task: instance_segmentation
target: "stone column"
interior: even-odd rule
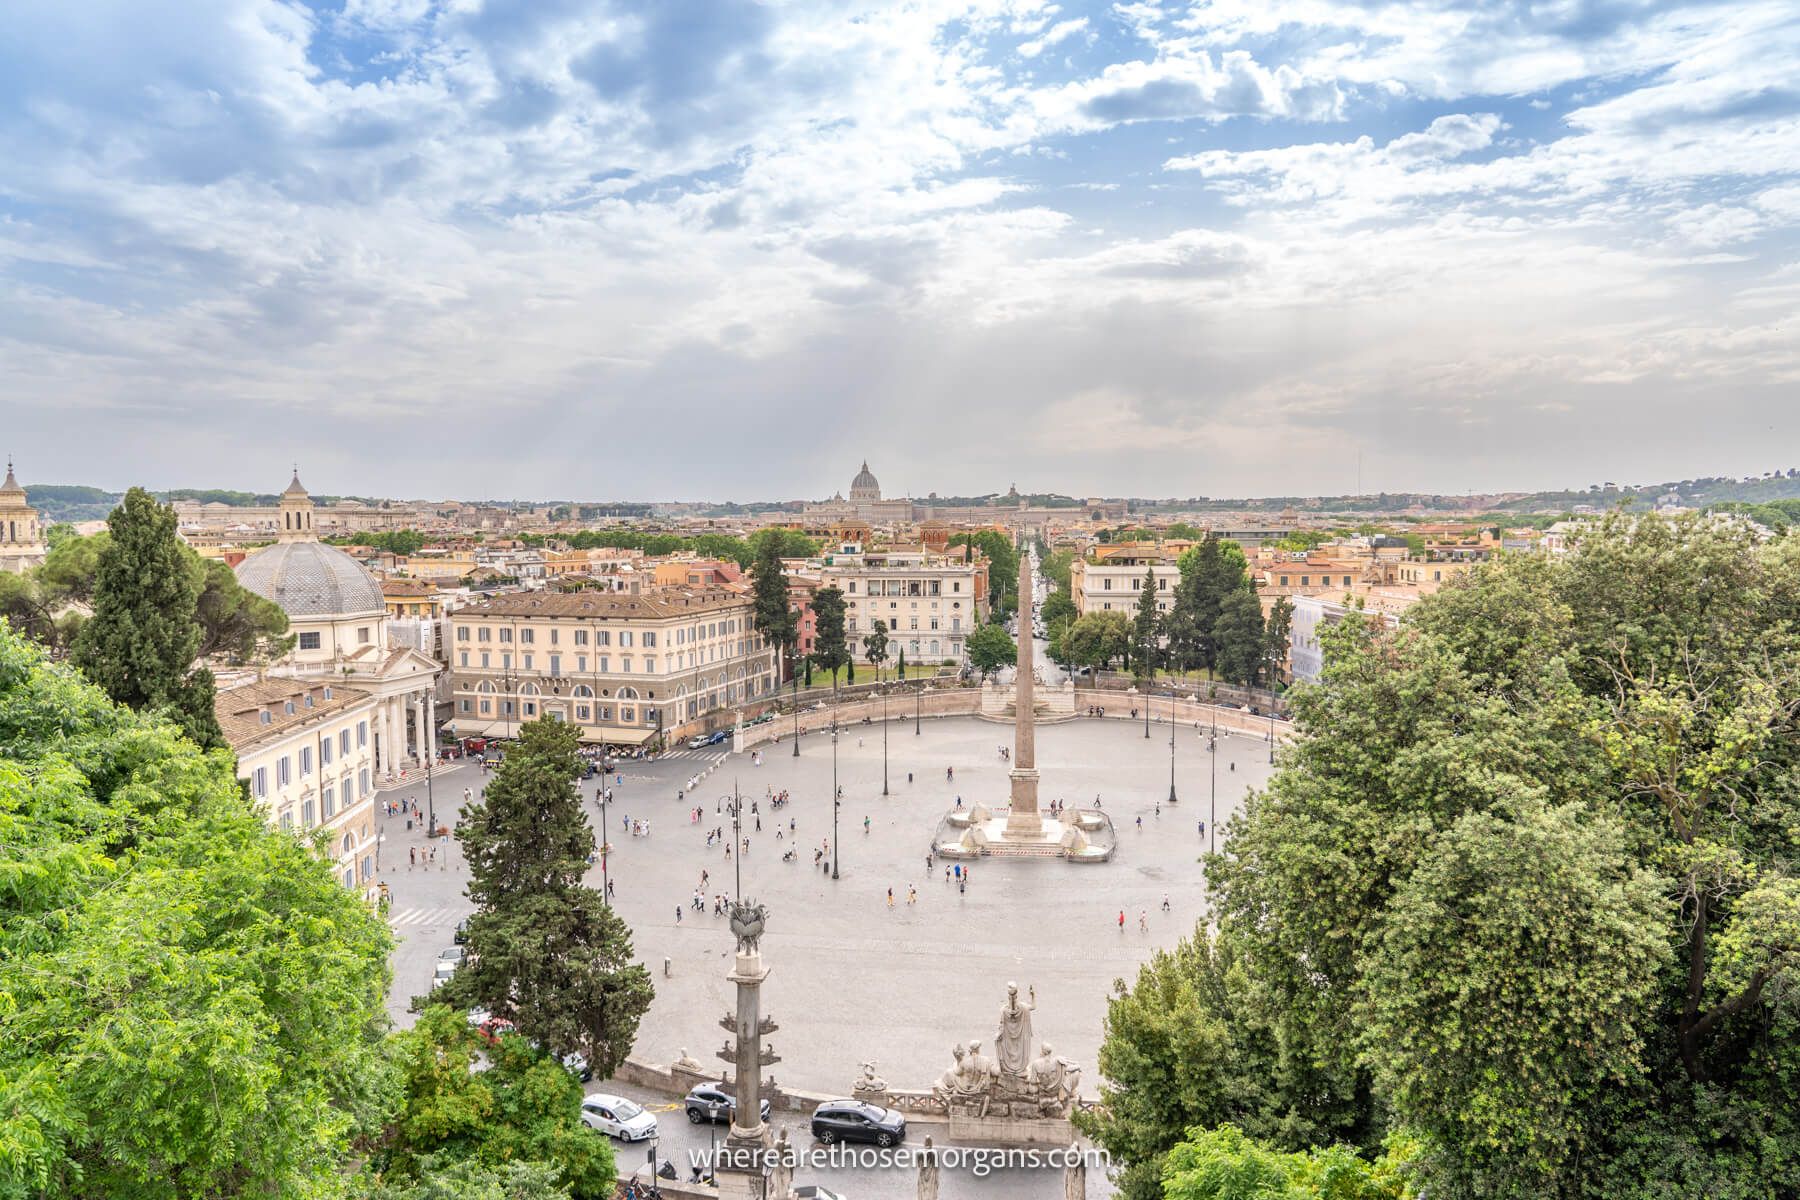
[[[385,714],[387,739],[389,746],[389,774],[397,775],[400,771],[404,745],[403,736],[400,730],[401,722],[400,701],[396,698],[392,698],[385,704]]]
[[[1029,839],[1041,836],[1043,827],[1038,805],[1038,773],[1035,767],[1035,728],[1032,623],[1033,559],[1022,556],[1019,586],[1018,647],[1015,688],[1015,747],[1010,779],[1010,807],[1005,829],[1006,837]]]
[[[418,755],[422,763],[428,761],[427,752],[428,724],[423,693],[414,693],[414,719],[416,724],[415,741]]]
[[[736,986],[736,1012],[726,1014],[719,1023],[736,1036],[718,1054],[734,1064],[734,1112],[729,1134],[715,1168],[721,1200],[785,1200],[770,1195],[764,1160],[770,1141],[770,1126],[763,1121],[760,1110],[762,1068],[780,1060],[771,1050],[765,1050],[761,1039],[778,1027],[760,1013],[760,987],[770,972],[761,959],[759,946],[765,917],[762,907],[740,900],[733,905],[731,923],[738,940],[733,972],[727,978]]]
[[[372,722],[377,740],[377,773],[384,777],[391,776],[394,771],[394,759],[390,717],[390,704],[384,700],[378,704]]]
[[[425,715],[425,733],[428,761],[435,763],[437,755],[437,736],[435,726],[435,691],[429,687],[422,694],[422,704]]]

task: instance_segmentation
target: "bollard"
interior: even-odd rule
[[[666,979],[671,976],[671,958],[665,954],[663,961],[663,974]]]

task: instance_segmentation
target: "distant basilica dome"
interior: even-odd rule
[[[881,497],[880,486],[865,460],[859,472],[853,480],[850,493],[851,502],[868,502],[879,501]]]
[[[241,586],[278,604],[291,617],[348,616],[383,612],[385,607],[381,586],[367,569],[341,550],[318,542],[312,526],[313,503],[296,475],[280,499],[282,530],[278,543],[249,555],[235,570]]]

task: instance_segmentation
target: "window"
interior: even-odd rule
[[[333,755],[333,742],[331,738],[327,737],[321,740],[320,747],[320,758],[321,766],[328,765],[331,763]]]
[[[272,723],[272,714],[265,710],[259,714],[259,723],[267,725]]]
[[[303,701],[304,707],[309,708],[314,707],[314,696],[310,693],[304,694]]]
[[[370,773],[368,768],[364,768],[359,771],[358,778],[358,796],[365,797],[369,794],[370,788]]]
[[[1112,590],[1112,584],[1113,582],[1111,578],[1107,578],[1103,580],[1103,590]]]
[[[509,628],[501,628],[499,632],[498,640],[502,643],[510,643],[513,639],[513,631]]]
[[[561,665],[561,658],[559,654],[553,653],[549,655],[549,674],[553,676],[561,676],[562,672]]]
[[[487,670],[491,665],[491,658],[490,653],[483,650],[480,654],[480,667]]]
[[[533,654],[528,652],[523,655],[523,670],[533,670]]]
[[[336,792],[334,785],[326,785],[321,792],[320,809],[323,818],[328,820],[335,814],[336,808],[335,800]]]
[[[291,810],[284,810],[280,815],[279,824],[281,829],[285,831],[291,831],[293,827],[293,815]]]
[[[577,672],[586,672],[588,668],[587,666],[588,660],[587,655],[576,655]]]
[[[527,628],[520,631],[519,641],[524,644],[534,644],[535,640],[534,632],[531,628]]]
[[[576,720],[583,722],[588,722],[590,718],[591,709],[589,705],[576,705]]]
[[[366,721],[361,721],[357,724],[356,731],[356,743],[359,748],[366,746],[367,740],[368,727]]]
[[[321,648],[321,633],[317,631],[303,631],[298,634],[297,647],[302,650],[317,650]]]
[[[633,645],[633,632],[628,630],[620,630],[618,644],[622,647],[628,647]]]
[[[309,799],[302,803],[301,825],[304,830],[310,828],[316,823],[315,816],[315,805],[313,800]]]
[[[603,674],[610,673],[610,662],[609,658],[605,656],[600,656],[597,661],[597,671]]]
[[[469,641],[469,627],[465,626],[458,626],[456,630],[456,637],[458,641]]]
[[[466,669],[469,665],[469,654],[466,650],[459,653],[459,666]]]
[[[284,715],[294,715],[296,711],[293,701],[290,700],[283,703]]]
[[[484,626],[479,628],[478,633],[478,641],[483,642],[487,642],[491,640],[490,636],[491,632],[489,628]]]
[[[623,723],[633,723],[636,718],[634,708],[626,707],[620,709],[620,718]]]
[[[459,706],[458,711],[465,713],[471,712],[471,702],[466,698],[459,699]]]
[[[291,761],[289,757],[284,755],[276,763],[276,775],[277,787],[287,787],[291,781]]]
[[[359,644],[368,645],[371,639],[369,627],[359,627],[357,631],[358,641]]]
[[[522,704],[523,715],[528,717],[536,715],[537,709],[536,703],[531,701],[524,701]]]
[[[257,767],[253,773],[252,780],[252,786],[253,794],[258,798],[266,798],[268,794],[268,771],[266,767]]]
[[[312,747],[302,746],[299,751],[299,772],[302,777],[310,775],[313,769],[313,752]]]
[[[588,631],[579,629],[574,632],[574,643],[579,646],[584,646],[588,644]]]
[[[510,670],[512,666],[512,655],[508,652],[502,652],[501,657],[501,666],[503,670]]]
[[[657,636],[655,631],[644,631],[642,638],[642,645],[646,648],[652,648],[656,646],[657,642]]]
[[[656,662],[656,657],[653,655],[647,655],[645,659],[645,664],[644,669],[646,673],[655,673],[657,669]]]
[[[595,632],[595,645],[611,645],[611,631],[602,629]]]
[[[552,627],[549,631],[549,641],[551,645],[555,645],[559,644],[559,630]]]

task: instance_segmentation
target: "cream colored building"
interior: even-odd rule
[[[42,563],[47,553],[43,525],[38,512],[28,504],[25,490],[16,482],[12,463],[9,459],[4,483],[0,485],[0,571],[19,573]]]
[[[214,709],[221,728],[238,757],[238,775],[247,782],[253,801],[273,826],[309,839],[322,834],[337,877],[348,887],[374,888],[376,871],[373,816],[375,723],[379,712],[374,698],[362,689],[326,680],[267,678],[218,693]]]
[[[1076,558],[1071,567],[1071,597],[1080,616],[1096,612],[1115,611],[1131,614],[1136,612],[1147,574],[1153,571],[1157,594],[1157,610],[1160,614],[1169,612],[1179,580],[1178,556],[1181,552],[1191,546],[1191,542],[1126,544],[1096,547],[1093,556]]]
[[[775,651],[752,627],[752,601],[744,591],[722,588],[665,587],[630,594],[597,591],[506,593],[451,612],[452,725],[459,736],[512,736],[523,722],[548,717],[577,724],[584,741],[632,747],[728,725],[739,706],[770,696],[776,690]]]
[[[986,621],[989,609],[988,562],[981,557],[965,563],[960,556],[938,554],[916,547],[826,554],[819,570],[820,584],[840,589],[845,595],[846,637],[860,660],[861,638],[873,630],[876,619],[887,623],[891,653],[895,658],[903,647],[910,663],[965,662],[967,637]]]
[[[316,540],[313,502],[296,476],[280,499],[275,544],[252,553],[235,569],[241,585],[281,606],[288,615],[295,648],[273,671],[281,675],[348,683],[368,693],[376,707],[371,730],[379,779],[390,782],[435,756],[437,750],[434,687],[440,666],[419,649],[390,645],[387,607],[380,584],[368,570],[344,552]]]

